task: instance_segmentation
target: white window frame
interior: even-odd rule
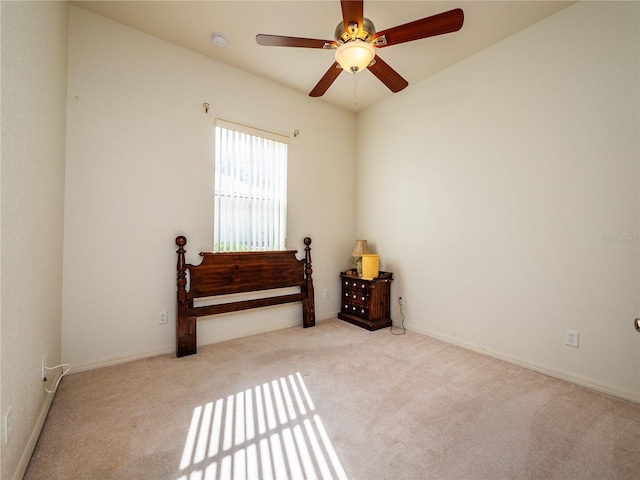
[[[282,250],[286,248],[287,178],[288,148],[289,137],[216,118],[215,125],[214,204],[214,252],[238,251],[257,251]]]

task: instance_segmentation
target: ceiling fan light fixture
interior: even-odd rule
[[[343,69],[349,72],[355,73],[364,69],[371,63],[375,56],[375,48],[370,44],[360,40],[355,40],[343,44],[338,47],[335,53],[335,60]]]

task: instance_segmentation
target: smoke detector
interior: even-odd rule
[[[211,41],[213,45],[219,48],[223,48],[227,46],[227,40],[225,36],[221,33],[213,33],[211,36]]]

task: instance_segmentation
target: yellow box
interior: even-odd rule
[[[367,280],[371,280],[375,278],[379,275],[379,256],[376,254],[362,254],[362,278]]]

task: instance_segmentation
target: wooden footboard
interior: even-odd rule
[[[177,275],[177,311],[176,334],[176,353],[178,357],[195,354],[197,350],[196,327],[198,317],[300,301],[302,305],[303,328],[315,326],[315,313],[310,246],[312,240],[308,237],[304,238],[305,250],[305,259],[297,260],[295,250],[258,252],[233,252],[223,253],[201,252],[202,262],[198,265],[186,264],[185,257],[187,239],[183,235],[175,238],[178,246]],[[194,306],[194,300],[214,297],[227,294],[255,292],[278,289],[288,287],[300,287],[299,293],[277,295],[248,300],[232,301],[221,304]],[[187,271],[189,275],[189,290],[186,289],[187,281]]]

